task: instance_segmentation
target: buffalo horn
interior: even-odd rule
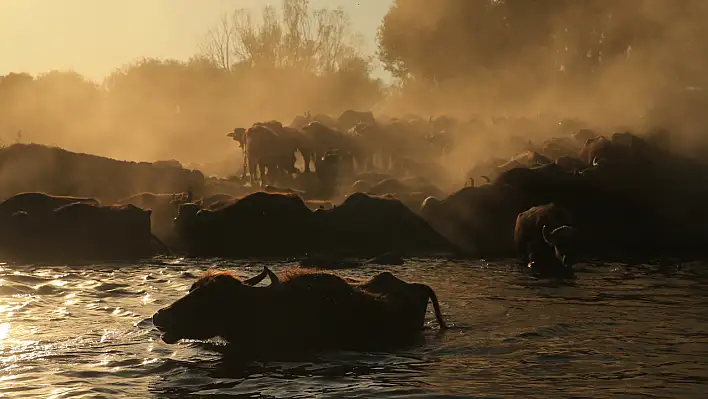
[[[277,275],[273,272],[267,267],[264,267],[264,272],[267,273],[267,274],[271,281],[271,287],[276,287],[280,285],[281,283]]]
[[[266,267],[264,267],[264,270],[259,274],[258,275],[248,279],[244,281],[243,282],[244,285],[254,286],[261,282],[265,277],[269,275],[270,270]]]
[[[548,230],[548,226],[547,225],[543,225],[542,230],[542,236],[544,240],[548,245],[553,246],[553,244],[549,238]]]
[[[560,232],[567,231],[569,232],[572,231],[573,227],[566,225],[562,225],[562,226],[555,228],[550,234],[551,237],[553,237]]]

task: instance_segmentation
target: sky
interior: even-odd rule
[[[281,0],[0,0],[0,75],[15,72],[42,73],[51,70],[73,70],[95,81],[100,81],[117,68],[143,57],[170,58],[185,60],[196,53],[208,30],[217,25],[221,16],[230,11],[241,8],[261,9],[265,4],[280,5]],[[353,29],[365,38],[365,52],[372,54],[376,50],[375,37],[380,21],[392,4],[392,0],[310,0],[313,8],[342,6],[350,15]],[[378,67],[377,76],[386,77]]]

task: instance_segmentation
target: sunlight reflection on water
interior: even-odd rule
[[[503,263],[493,264],[483,262],[462,264],[438,260],[418,260],[390,269],[403,279],[428,282],[436,291],[447,319],[454,328],[446,332],[428,328],[424,345],[395,353],[338,353],[289,362],[244,363],[220,357],[219,345],[188,341],[169,346],[161,342],[149,319],[153,312],[183,295],[200,271],[212,266],[226,267],[231,263],[212,259],[191,263],[181,258],[135,266],[105,265],[78,267],[3,266],[0,270],[0,397],[127,397],[235,394],[256,397],[438,397],[442,396],[552,398],[583,397],[701,397],[708,390],[708,382],[703,365],[708,355],[708,334],[704,331],[708,316],[708,277],[702,264],[662,267],[585,266],[574,281],[558,282],[534,279]],[[367,276],[381,270],[372,267],[345,271],[341,274]],[[254,275],[262,266],[256,264],[236,269],[238,275]],[[430,326],[436,325],[429,313]]]

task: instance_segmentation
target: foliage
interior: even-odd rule
[[[287,123],[295,116],[307,111],[337,113],[347,108],[369,108],[381,97],[381,82],[370,78],[370,62],[353,46],[354,40],[349,33],[347,16],[340,10],[310,10],[307,0],[285,0],[281,14],[272,7],[265,8],[261,23],[251,14],[240,11],[222,21],[207,39],[201,53],[186,62],[145,58],[119,68],[98,85],[71,71],[54,71],[35,77],[22,73],[0,77],[0,137],[13,137],[21,129],[24,141],[59,144],[67,149],[135,160],[172,159],[204,163],[234,156],[241,150],[225,136],[236,126],[246,126],[258,120],[280,119]],[[228,51],[218,52],[219,39]]]
[[[231,69],[236,64],[245,64],[252,67],[269,68],[290,68],[317,74],[332,73],[340,70],[353,60],[366,62],[357,44],[357,36],[350,33],[350,21],[348,15],[341,8],[311,10],[309,0],[283,0],[280,14],[272,5],[264,5],[259,21],[250,9],[235,10],[232,14],[223,16],[218,26],[209,32],[202,48],[202,56],[224,69]]]
[[[513,99],[541,91],[560,90],[576,94],[588,90],[632,87],[633,99],[668,87],[705,86],[708,82],[708,74],[702,66],[708,62],[708,43],[701,39],[708,31],[708,2],[701,0],[666,1],[660,0],[615,1],[609,0],[440,0],[433,2],[421,0],[397,0],[384,18],[378,34],[379,57],[386,68],[404,84],[425,84],[429,88],[452,87],[458,94],[462,87],[472,88],[479,98],[498,94],[499,98]]]

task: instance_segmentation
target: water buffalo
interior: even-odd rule
[[[391,194],[398,195],[411,192],[412,191],[411,187],[407,186],[398,179],[394,178],[388,178],[381,181],[371,187],[367,192],[374,195],[378,195]]]
[[[371,183],[365,180],[356,180],[351,186],[348,191],[351,193],[357,192],[361,192],[368,193],[369,191],[373,186]]]
[[[585,144],[589,140],[599,136],[595,131],[591,129],[584,128],[580,129],[571,135],[574,141],[580,145]]]
[[[256,348],[261,355],[277,355],[287,352],[305,353],[338,350],[370,350],[391,349],[414,342],[425,325],[428,302],[432,301],[435,315],[441,329],[446,328],[435,291],[425,284],[404,282],[387,272],[378,274],[368,280],[361,281],[346,279],[330,273],[299,269],[288,270],[279,277],[265,266],[260,275],[243,281],[232,273],[221,271],[208,271],[190,286],[189,293],[169,306],[159,310],[152,317],[153,324],[162,332],[161,340],[170,345],[182,339],[205,339],[220,337],[233,344],[249,343],[239,348],[248,351],[245,347]],[[272,283],[265,287],[254,287],[267,276]],[[226,317],[223,309],[228,309],[229,314],[238,317]]]
[[[556,159],[554,163],[560,166],[567,171],[571,172],[576,171],[580,171],[590,166],[584,162],[580,159],[575,157],[567,156],[561,156]]]
[[[610,140],[603,136],[599,136],[587,140],[584,145],[580,153],[580,157],[586,164],[593,164],[593,161],[599,159],[617,159],[617,146]]]
[[[580,147],[576,144],[573,139],[566,137],[554,137],[545,141],[542,146],[542,154],[551,159],[556,159],[565,156],[576,155]]]
[[[89,197],[57,196],[39,192],[27,192],[15,195],[0,203],[0,217],[5,217],[20,211],[24,211],[30,214],[47,213],[62,206],[74,203],[83,203],[97,206],[101,204],[97,199]]]
[[[183,165],[179,161],[174,159],[169,159],[171,160],[161,160],[153,162],[153,166],[157,167],[168,168],[172,168],[183,169]]]
[[[553,162],[546,156],[534,151],[528,150],[520,153],[514,156],[511,160],[517,162],[522,165],[526,167],[532,167],[540,165],[545,165]]]
[[[529,207],[524,205],[526,201],[519,195],[519,191],[504,185],[485,184],[475,187],[467,187],[460,190],[443,199],[432,197],[426,198],[421,206],[420,213],[425,220],[446,238],[468,253],[477,255],[486,259],[512,256],[514,252],[513,237],[513,224],[518,213]]]
[[[389,196],[372,196],[361,193],[353,193],[342,204],[330,210],[323,210],[315,213],[317,230],[312,242],[313,250],[320,253],[334,253],[342,256],[373,257],[391,250],[407,256],[426,255],[443,253],[447,254],[457,252],[457,248],[437,232],[423,219],[399,200]]]
[[[165,193],[160,194],[147,192],[139,193],[117,201],[114,205],[132,205],[139,208],[151,210],[151,228],[153,233],[163,241],[168,242],[171,246],[176,239],[172,222],[177,212],[178,207],[182,204],[192,202],[193,198],[193,194],[190,190],[185,192],[169,194]]]
[[[297,129],[301,129],[305,126],[311,122],[316,121],[325,125],[332,129],[338,129],[339,125],[338,121],[334,118],[328,115],[324,114],[317,114],[313,116],[310,112],[306,112],[302,115],[297,115],[293,120],[288,126]]]
[[[6,242],[6,252],[15,258],[56,261],[57,260],[111,260],[144,258],[160,253],[170,253],[165,245],[151,233],[150,222],[151,211],[141,209],[132,205],[99,206],[85,203],[72,203],[55,209],[48,215],[21,212],[11,215],[13,220],[10,224],[14,229],[11,233],[12,239]]]
[[[271,193],[259,191],[234,200],[229,204],[214,210],[202,209],[196,204],[185,204],[180,206],[175,222],[175,228],[189,256],[283,256],[300,255],[307,252],[307,245],[312,233],[312,213],[299,196],[293,194]]]
[[[282,171],[291,174],[296,173],[294,152],[300,152],[304,162],[304,172],[310,172],[310,161],[313,156],[312,144],[307,136],[300,131],[299,129],[282,125],[279,121],[272,120],[265,122],[260,122],[257,124],[265,126],[272,130],[279,137],[279,150],[283,154],[278,158],[280,159],[279,166]]]
[[[235,200],[235,197],[229,194],[224,193],[214,194],[204,197],[195,203],[204,209],[218,209],[231,203]]]
[[[372,112],[368,111],[345,110],[337,119],[338,127],[343,131],[347,131],[352,128],[359,123],[363,123],[369,125],[376,125],[376,121]]]
[[[172,208],[183,203],[191,202],[193,198],[193,194],[190,190],[182,193],[164,194],[159,194],[146,192],[133,195],[129,197],[120,200],[116,202],[116,205],[126,205],[130,204],[142,208],[149,208],[157,210],[153,208],[169,207]]]
[[[353,137],[344,134],[337,130],[331,128],[317,121],[313,121],[302,128],[302,132],[306,137],[311,146],[312,154],[315,162],[323,157],[325,153],[338,150],[340,153],[350,153],[357,162],[357,164],[363,164],[362,157],[363,151],[357,146],[357,142]]]
[[[239,145],[243,152],[243,163],[242,161],[243,166],[242,179],[245,179],[248,169],[248,163],[247,154],[245,150],[245,137],[246,129],[238,127],[231,132],[226,135],[226,136],[231,138],[235,141],[239,143]]]
[[[576,260],[577,249],[574,241],[576,237],[574,228],[570,226],[571,220],[570,215],[563,209],[551,203],[533,207],[519,214],[517,218],[514,233],[515,244],[523,262],[540,271],[570,270]]]
[[[265,184],[268,180],[272,181],[278,179],[280,171],[279,166],[284,155],[281,150],[283,142],[276,132],[267,126],[260,124],[255,124],[245,132],[243,140],[250,177],[251,185],[255,183],[257,169],[260,173],[260,181],[261,185]],[[265,174],[267,169],[268,175]]]

